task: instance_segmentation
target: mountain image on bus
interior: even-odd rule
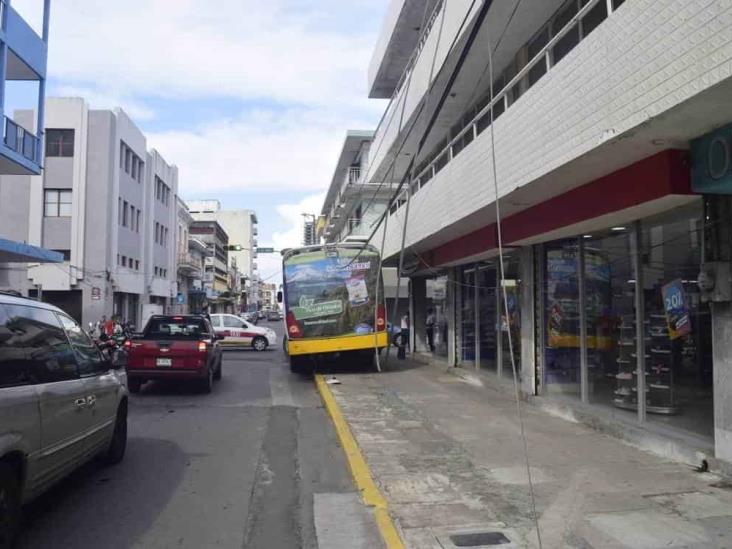
[[[283,251],[283,302],[287,333],[285,348],[290,360],[291,371],[313,371],[314,359],[331,354],[349,354],[356,360],[374,360],[376,351],[387,346],[388,338],[386,331],[385,302],[379,252],[372,246],[355,243],[310,246]]]

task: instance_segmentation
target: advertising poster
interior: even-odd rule
[[[322,251],[295,255],[284,262],[285,293],[287,302],[287,310],[292,313],[302,329],[304,338],[367,334],[374,332],[376,286],[379,281],[378,271],[379,263],[378,254],[364,251],[354,260],[357,250],[339,250],[337,255],[331,256]],[[383,289],[379,292],[383,300]]]
[[[687,300],[686,300],[682,282],[679,278],[670,282],[662,287],[662,294],[666,318],[669,330],[669,336],[671,340],[687,335],[691,332],[691,324]]]

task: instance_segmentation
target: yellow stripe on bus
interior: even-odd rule
[[[298,355],[369,349],[375,346],[382,347],[386,347],[388,343],[388,336],[386,332],[381,332],[376,335],[372,334],[353,336],[298,340],[296,339],[289,339],[287,343],[288,354],[293,356]]]

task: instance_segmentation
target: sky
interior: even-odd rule
[[[281,248],[300,244],[303,213],[319,213],[347,129],[374,129],[386,105],[383,100],[367,99],[367,68],[389,0],[199,0],[131,0],[104,2],[89,0],[52,0],[47,96],[81,96],[94,108],[123,107],[148,137],[148,145],[180,168],[179,194],[186,200],[218,198],[225,209],[255,209],[259,222],[259,246]],[[13,6],[36,28],[40,28],[42,0],[13,0]],[[258,260],[261,277],[277,279],[280,257],[260,254]]]

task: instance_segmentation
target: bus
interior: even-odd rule
[[[313,360],[329,356],[349,354],[355,359],[374,360],[377,351],[387,346],[386,310],[379,252],[372,246],[356,242],[345,242],[337,244],[316,245],[283,250],[283,292],[282,297],[287,334],[284,345],[293,372],[312,371]]]

